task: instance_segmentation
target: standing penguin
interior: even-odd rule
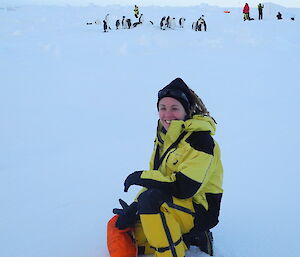
[[[192,25],[192,30],[198,31],[197,30],[197,22],[193,22]]]
[[[166,25],[169,29],[170,27],[170,21],[171,17],[169,15],[166,20]]]
[[[182,17],[179,19],[179,24],[181,28],[184,28],[184,24],[186,19]]]
[[[116,21],[116,30],[118,30],[120,25],[120,20],[118,18]]]
[[[131,27],[131,19],[126,19],[127,27],[129,30]]]
[[[170,19],[169,28],[174,29],[176,28],[176,23],[175,19],[176,21],[175,17],[171,18]]]
[[[124,15],[121,22],[122,28],[123,29],[127,28],[126,23],[126,19]]]
[[[207,28],[206,23],[204,19],[204,15],[200,15],[202,16],[198,19],[197,24],[197,29],[198,31],[202,31],[202,26],[204,27],[204,31],[206,31]]]
[[[161,19],[160,24],[160,29],[165,30],[166,26],[166,17],[165,16]]]
[[[108,32],[108,28],[106,20],[103,20],[103,26],[104,32]]]
[[[111,30],[109,19],[109,15],[108,13],[105,17],[105,21],[106,21],[107,28]]]

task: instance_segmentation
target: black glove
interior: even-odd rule
[[[132,173],[126,178],[126,179],[124,183],[124,192],[127,192],[130,186],[133,185],[140,185],[141,181],[141,178],[140,177],[143,171],[136,171]]]
[[[127,228],[132,227],[134,226],[138,219],[137,208],[138,203],[136,202],[134,202],[130,205],[129,205],[124,201],[121,199],[119,199],[119,201],[123,209],[116,209],[118,208],[113,209],[113,213],[119,215],[119,217],[116,222],[116,227],[121,230],[123,230]]]

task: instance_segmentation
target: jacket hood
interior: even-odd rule
[[[196,131],[210,131],[211,136],[212,135],[215,135],[216,129],[216,125],[214,121],[211,117],[198,115],[194,115],[192,119],[186,120],[184,123],[185,131],[189,132]]]

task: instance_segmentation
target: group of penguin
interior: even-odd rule
[[[142,13],[138,18],[137,22],[132,23],[131,19],[124,16],[123,15],[122,19],[117,19],[115,23],[116,30],[121,29],[119,28],[125,29],[129,29],[133,27],[133,28],[144,23],[144,18]],[[176,19],[169,16],[163,16],[160,22],[160,29],[162,30],[166,30],[166,28],[175,29],[176,27]],[[206,23],[204,19],[204,15],[202,15],[197,21],[192,23],[192,29],[196,31],[202,31],[202,26],[205,32],[207,28]],[[111,28],[109,18],[109,14],[107,14],[102,22],[103,26],[103,32],[107,32],[112,29]],[[179,26],[180,28],[184,28],[184,26],[186,19],[182,17],[179,20]],[[94,23],[98,25],[101,25],[101,21],[97,19]],[[85,24],[90,25],[94,24],[92,23],[94,22],[88,22]],[[153,25],[153,21],[149,21],[152,25]]]
[[[172,18],[169,16],[165,16],[161,19],[160,24],[160,29],[165,30],[167,28],[169,28],[174,29],[176,26],[176,19],[174,17]],[[186,20],[185,18],[181,17],[179,20],[179,25],[182,29],[184,26],[184,24]]]
[[[144,18],[142,13],[139,17],[137,22],[132,23],[131,19],[124,16],[123,15],[122,19],[117,19],[115,23],[115,24],[117,31],[120,27],[124,29],[130,29],[131,27],[135,27],[142,24],[144,22]],[[107,14],[102,22],[104,32],[109,32],[107,31],[112,29],[111,28],[109,18],[109,14]],[[101,21],[100,20],[96,20],[93,24],[93,22],[88,22],[85,24],[90,25],[94,24],[101,25]]]
[[[174,17],[172,18],[169,16],[165,16],[161,19],[160,24],[160,29],[164,30],[167,28],[169,28],[174,29],[176,26],[176,20]],[[207,28],[206,22],[204,18],[204,15],[201,15],[201,16],[197,21],[192,23],[192,29],[196,31],[202,31],[202,28],[205,32]],[[186,19],[182,17],[179,20],[179,26],[180,28],[184,28],[184,26]]]

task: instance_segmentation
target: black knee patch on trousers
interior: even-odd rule
[[[160,213],[160,206],[165,202],[172,202],[172,197],[168,195],[167,195],[160,190],[158,189],[148,189],[148,190],[142,193],[138,198],[138,213],[141,214],[155,214]]]

